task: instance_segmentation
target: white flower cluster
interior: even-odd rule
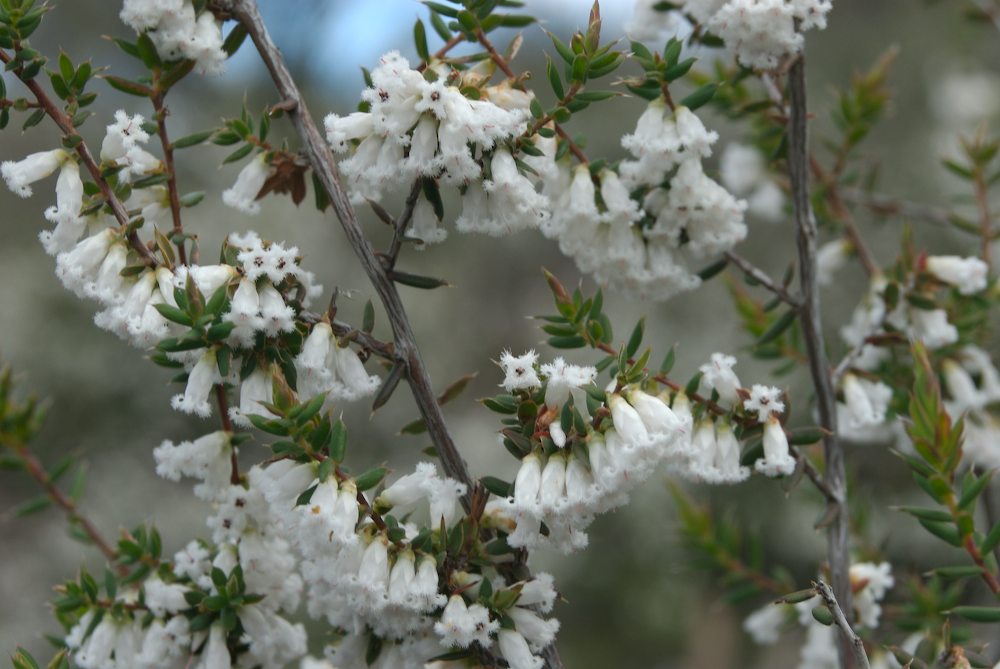
[[[740,465],[740,444],[728,422],[704,418],[695,427],[690,402],[684,392],[651,394],[638,387],[627,387],[618,392],[607,391],[605,403],[612,422],[592,426],[585,387],[596,379],[596,368],[570,365],[561,359],[539,366],[534,350],[517,357],[506,350],[499,359],[505,375],[504,389],[516,394],[545,388],[543,411],[536,423],[536,429],[546,429],[556,450],[536,450],[522,457],[511,498],[493,497],[486,506],[486,516],[507,533],[510,546],[529,548],[549,547],[567,553],[586,547],[588,539],[585,531],[596,515],[627,503],[629,491],[645,481],[661,465],[691,480],[708,483],[734,483],[747,479],[751,470]],[[778,417],[785,410],[779,389],[755,385],[742,406],[764,424],[764,458],[755,463],[758,471],[768,476],[789,475],[796,465]],[[716,353],[709,364],[702,368],[705,385],[719,393],[720,401],[733,405],[741,398],[738,378],[732,370],[735,358]],[[569,443],[561,417],[569,399],[586,424],[587,433]]]
[[[299,397],[304,401],[322,393],[327,393],[327,402],[353,401],[372,395],[381,384],[379,376],[367,374],[357,353],[348,346],[339,343],[329,323],[321,321],[315,324],[304,344],[301,352],[295,361],[297,371]]]
[[[546,217],[545,199],[536,193],[533,184],[519,172],[512,157],[502,143],[523,133],[528,125],[527,96],[509,90],[494,98],[513,107],[509,110],[489,99],[473,100],[463,95],[457,86],[448,84],[449,71],[431,69],[428,76],[414,69],[397,51],[385,54],[371,74],[372,86],[362,94],[371,110],[341,117],[331,113],[325,120],[328,141],[336,152],[351,154],[339,164],[353,201],[379,200],[384,191],[407,183],[420,176],[439,178],[444,183],[465,188],[463,215],[455,222],[458,230],[504,234],[536,225]],[[410,235],[428,244],[444,240],[446,231],[437,227],[438,222],[429,203],[422,199],[416,209]],[[481,163],[490,166],[487,175]]]
[[[1000,421],[990,407],[1000,402],[1000,373],[989,354],[979,347],[968,345],[959,352],[957,360],[946,360],[942,365],[944,384],[948,397],[945,402],[946,409],[954,419],[964,414],[963,462],[986,469],[991,469],[1000,466]]]
[[[628,32],[635,39],[659,38],[663,33],[678,34],[690,33],[693,23],[702,26],[723,39],[726,46],[744,66],[759,69],[775,68],[783,57],[801,52],[804,40],[802,33],[813,28],[823,30],[826,26],[826,17],[832,8],[832,0],[682,0],[677,10],[658,10],[656,0],[637,0],[633,17],[628,26]]]
[[[812,614],[813,608],[824,605],[819,595],[794,605],[769,603],[746,618],[743,625],[744,629],[757,644],[775,644],[780,638],[781,629],[791,619],[796,618],[799,624],[807,629],[807,640],[800,653],[799,669],[836,669],[840,666],[836,644],[836,627],[824,625],[815,620]],[[878,627],[882,610],[880,602],[894,585],[891,566],[888,562],[866,562],[851,564],[850,577],[853,594],[854,612],[847,618],[852,619],[855,629],[863,628],[874,629]]]
[[[246,647],[240,658],[241,666],[279,667],[302,656],[307,649],[304,626],[290,623],[285,616],[297,609],[303,584],[296,570],[296,559],[259,490],[229,483],[229,468],[233,447],[228,433],[218,432],[176,445],[166,441],[154,451],[158,474],[174,481],[185,475],[199,480],[194,493],[213,504],[214,512],[207,520],[213,536],[214,548],[194,540],[175,555],[169,575],[160,570],[142,583],[142,599],[134,588],[119,593],[116,600],[141,607],[124,616],[103,615],[99,622],[95,621],[96,609],[84,614],[65,640],[76,665],[84,669],[227,669],[233,665],[228,642]],[[235,610],[244,631],[239,638],[231,638],[220,620],[214,621],[207,630],[191,630],[187,593],[196,592],[202,597],[221,595],[212,573],[216,568],[229,578],[239,566],[247,593],[264,596],[258,601],[241,605]]]
[[[956,287],[961,295],[970,295],[986,290],[988,283],[989,265],[979,258],[948,255],[946,256],[931,256],[926,259],[926,268],[928,272],[941,282]]]
[[[624,161],[619,172],[606,168],[593,175],[586,164],[572,169],[566,159],[556,160],[557,138],[537,135],[531,138],[541,155],[518,156],[529,169],[524,172],[505,142],[526,132],[530,95],[504,86],[483,88],[483,100],[468,100],[455,85],[445,85],[450,73],[432,69],[431,82],[394,51],[382,57],[363,96],[372,109],[342,117],[332,114],[326,118],[327,137],[335,151],[350,154],[340,165],[354,200],[378,199],[386,189],[398,187],[422,175],[462,188],[462,209],[454,224],[459,231],[499,235],[537,227],[598,282],[643,298],[663,299],[701,283],[687,267],[684,253],[698,260],[728,249],[746,236],[743,214],[746,205],[705,175],[700,164],[716,138],[687,107],[668,113],[663,101],[651,103],[634,132],[621,140],[636,160]],[[423,243],[441,242],[446,235],[430,203],[422,198],[417,201],[408,235]],[[642,206],[629,195],[636,187],[648,192]],[[676,170],[668,191],[662,182]]]
[[[640,231],[646,256],[634,257],[630,266],[633,270],[620,272],[616,278],[642,297],[663,299],[676,292],[695,288],[701,281],[686,265],[691,261],[699,261],[730,249],[745,238],[747,230],[744,221],[745,201],[735,199],[728,191],[706,175],[702,167],[702,160],[711,155],[711,147],[718,138],[717,132],[707,130],[699,118],[686,107],[670,108],[660,99],[650,103],[639,119],[634,132],[623,137],[622,144],[634,159],[622,161],[620,168],[622,182],[629,191],[642,190],[642,215],[652,220],[652,224]],[[669,188],[664,188],[664,181],[670,176]]]
[[[768,174],[764,153],[752,146],[734,142],[726,145],[720,156],[719,168],[721,182],[734,196],[747,198],[747,213],[765,222],[774,223],[782,221],[785,216],[785,196],[782,190]]]
[[[222,25],[209,10],[203,10],[197,15],[193,4],[188,0],[125,0],[120,15],[121,20],[139,33],[147,33],[163,60],[191,59],[195,61],[197,71],[204,74],[220,74],[223,70],[227,55],[223,48]]]

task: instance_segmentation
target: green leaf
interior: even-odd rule
[[[104,79],[111,87],[121,92],[131,95],[149,98],[153,96],[154,92],[151,88],[140,83],[128,80],[124,78],[112,75],[100,75],[100,78]]]
[[[226,38],[223,44],[223,50],[230,56],[234,55],[238,50],[248,35],[248,31],[242,23],[237,22]]]
[[[459,10],[444,4],[438,2],[434,2],[430,0],[424,0],[423,4],[428,7],[433,11],[439,14],[453,18],[457,18]]]
[[[381,482],[389,471],[383,467],[376,467],[362,474],[355,479],[355,483],[359,491],[364,491],[373,488]]]
[[[419,57],[426,62],[430,60],[430,54],[428,46],[425,26],[419,18],[415,22],[413,31],[416,50]]]
[[[398,283],[412,287],[428,290],[451,286],[446,280],[429,277],[394,270],[389,273],[389,278]]]
[[[997,522],[980,544],[980,551],[984,554],[992,552],[1000,543],[1000,522]]]
[[[991,623],[1000,622],[1000,607],[974,606],[959,606],[952,609],[951,613],[974,622]]]
[[[895,509],[920,519],[924,519],[929,521],[949,523],[953,520],[949,512],[939,509],[921,507],[907,506],[900,506]]]
[[[687,107],[692,111],[697,109],[711,100],[719,85],[715,83],[710,83],[701,87],[691,94],[681,100],[680,105]]]
[[[814,619],[824,625],[829,626],[833,624],[834,618],[832,614],[825,605],[818,605],[812,609],[812,615]]]
[[[633,358],[641,345],[644,335],[645,321],[645,317],[642,317],[637,323],[631,335],[625,350],[626,357],[630,359]]]
[[[582,348],[586,346],[586,340],[581,336],[576,335],[572,336],[556,336],[550,337],[547,341],[548,345],[554,348],[563,349],[567,349]]]
[[[189,327],[194,324],[190,316],[182,310],[165,303],[160,303],[154,305],[158,312],[167,320]]]
[[[511,495],[513,486],[512,483],[503,480],[496,477],[487,476],[480,479],[480,481],[485,489],[486,488],[491,493],[500,497],[507,497]]]
[[[331,431],[327,447],[330,458],[337,462],[342,462],[345,456],[347,440],[347,431],[346,426],[342,420],[338,419],[333,425]]]
[[[362,331],[368,333],[372,333],[375,323],[375,313],[372,301],[368,299],[364,307],[362,326]]]
[[[562,100],[565,96],[565,91],[557,69],[555,66],[553,61],[547,55],[546,60],[547,73],[550,84],[557,99]]]
[[[995,470],[989,470],[981,476],[977,478],[967,487],[964,488],[958,505],[960,509],[965,509],[974,503],[979,496],[989,484],[991,480]]]
[[[919,519],[920,524],[931,533],[952,546],[961,547],[962,543],[958,530],[952,522],[937,522],[923,519]]]
[[[790,327],[794,324],[797,319],[799,314],[798,310],[792,308],[787,311],[776,319],[771,325],[755,342],[755,346],[761,346],[769,343],[775,340],[779,337]]]
[[[177,139],[172,142],[172,149],[179,149],[191,147],[205,142],[215,134],[216,130],[212,129],[188,135]]]
[[[254,145],[248,143],[233,152],[222,161],[222,164],[227,164],[241,160],[250,154],[255,149]]]

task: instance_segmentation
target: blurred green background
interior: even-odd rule
[[[170,551],[205,532],[205,505],[191,497],[190,486],[157,479],[150,451],[163,439],[187,439],[216,427],[169,410],[169,374],[91,323],[94,308],[62,290],[37,239],[50,186],[46,182],[28,201],[0,192],[0,358],[17,370],[23,388],[50,400],[49,419],[35,446],[49,462],[71,452],[89,464],[89,486],[82,506],[108,535],[143,522],[156,523]],[[542,553],[532,557],[534,568],[552,572],[566,601],[555,610],[562,623],[559,642],[567,667],[701,668],[794,666],[801,635],[792,632],[776,647],[756,648],[739,628],[747,609],[727,603],[711,577],[695,569],[679,541],[673,507],[662,478],[653,478],[627,507],[599,519],[592,528],[588,551],[570,557]],[[1000,34],[962,19],[960,1],[925,4],[916,0],[837,0],[827,31],[808,33],[808,58],[814,142],[832,133],[833,86],[846,86],[853,70],[868,66],[893,43],[901,49],[889,83],[895,95],[888,119],[872,134],[865,152],[879,168],[881,190],[929,202],[954,203],[961,188],[938,167],[956,133],[974,130],[970,116],[950,107],[941,83],[957,74],[993,69],[1000,60]],[[571,285],[580,277],[552,243],[531,232],[500,240],[453,234],[444,245],[403,253],[403,269],[445,277],[455,286],[431,292],[402,289],[433,378],[440,388],[466,372],[480,373],[468,394],[445,409],[454,434],[475,475],[513,476],[515,464],[496,442],[494,417],[471,399],[492,393],[501,378],[493,363],[502,349],[540,348],[542,333],[525,316],[549,311],[550,299],[539,270],[543,264]],[[409,31],[424,9],[414,0],[379,1],[261,0],[261,5],[309,98],[313,116],[352,111],[362,86],[358,65],[372,65],[380,53],[395,48],[415,59]],[[328,291],[337,285],[353,295],[342,303],[342,317],[359,323],[363,302],[373,294],[334,220],[305,203],[297,211],[288,199],[267,199],[253,220],[221,205],[220,192],[236,178],[238,166],[217,167],[228,150],[208,145],[179,153],[181,191],[207,190],[206,202],[188,213],[186,228],[199,234],[204,257],[210,259],[228,231],[254,229],[268,238],[296,243]],[[37,492],[27,478],[0,471],[0,652],[8,656],[18,643],[45,655],[43,634],[58,631],[45,603],[52,587],[83,564],[99,567],[95,556],[67,538],[62,517],[54,510],[19,520],[4,512]],[[677,378],[687,378],[714,350],[742,354],[738,371],[744,383],[773,382],[806,399],[809,391],[801,375],[774,380],[768,367],[750,360],[722,280],[665,304],[641,305],[608,296],[609,311],[623,337],[640,314],[648,314],[647,338],[659,357],[678,342]],[[769,559],[787,565],[805,586],[823,557],[822,536],[811,529],[821,507],[804,485],[787,496],[778,484],[756,480],[734,488],[691,488],[693,496],[722,508],[749,533],[762,535]],[[885,550],[901,576],[942,554],[910,520],[880,509],[913,496],[904,466],[878,446],[849,448],[857,501],[870,510],[871,542]],[[253,111],[277,100],[250,47],[246,45],[222,78],[190,78],[172,94],[169,126],[174,137],[219,124],[220,117],[236,116],[244,96]],[[52,57],[62,48],[76,61],[88,58],[125,76],[138,74],[103,35],[129,35],[117,17],[118,3],[105,0],[59,1],[32,43]],[[419,459],[424,440],[395,434],[416,412],[404,387],[373,421],[366,406],[349,407],[350,456],[358,466],[389,459],[401,473]],[[573,119],[573,130],[589,134],[588,154],[621,157],[619,137],[633,127],[643,102],[623,97]],[[778,275],[794,255],[794,234],[790,223],[752,223],[741,253]],[[528,9],[564,38],[586,22],[588,3],[581,0],[527,0]],[[823,296],[831,338],[865,288],[862,271],[844,271]],[[83,135],[96,147],[115,108],[150,114],[141,102],[95,82],[102,95]],[[22,137],[15,121],[0,137],[0,160],[56,145],[57,137],[45,123]],[[859,209],[858,216],[881,261],[891,261],[901,230],[899,221],[876,221]],[[518,68],[544,73],[543,49],[549,46],[541,28],[527,29]],[[941,252],[963,252],[961,238],[916,222],[917,238]],[[622,33],[632,0],[605,1],[605,37]],[[742,129],[712,118],[724,142],[741,137]],[[364,211],[371,237],[386,241],[385,228]],[[243,448],[246,464],[265,452],[252,442]],[[6,75],[11,96],[23,94]],[[279,121],[271,133],[290,132]],[[375,334],[388,335],[383,318]],[[807,421],[800,399],[798,421]],[[543,361],[556,354],[542,348]]]

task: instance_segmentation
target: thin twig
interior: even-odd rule
[[[27,471],[36,481],[51,500],[67,514],[71,521],[78,523],[87,536],[109,562],[114,562],[118,557],[118,553],[103,536],[93,523],[86,517],[80,513],[75,502],[64,494],[55,484],[41,463],[27,447],[22,444],[8,443],[11,449],[24,464]]]
[[[840,169],[835,167],[831,173],[827,173],[816,159],[810,155],[808,159],[808,163],[813,173],[825,188],[825,196],[833,215],[844,225],[845,235],[851,243],[868,275],[873,276],[880,272],[878,264],[862,238],[859,230],[851,212],[845,205],[840,193],[840,188],[837,178]]]
[[[173,158],[173,148],[169,139],[166,123],[167,109],[164,105],[164,93],[157,93],[151,100],[154,108],[158,131],[163,153],[163,160],[168,178],[167,186],[174,233],[179,235],[183,233],[180,204],[176,178],[176,173]],[[185,244],[182,237],[175,240],[179,262],[183,265],[187,264]]]
[[[987,177],[982,166],[977,164],[974,176],[975,199],[979,215],[979,228],[981,243],[981,258],[988,267],[992,267],[991,250],[993,239],[993,219],[990,208]]]
[[[559,137],[565,141],[569,150],[580,163],[585,165],[589,164],[589,160],[582,150],[565,131],[560,125],[556,124],[555,127],[555,131]]]
[[[837,498],[827,484],[823,477],[809,458],[798,449],[794,447],[789,447],[790,454],[797,460],[802,463],[803,472],[810,480],[821,494],[823,494],[828,502],[835,502]]]
[[[833,591],[824,581],[820,580],[814,583],[817,592],[824,601],[827,607],[834,618],[835,623],[850,643],[856,665],[860,669],[870,669],[870,663],[866,653],[863,641],[856,633],[845,616],[844,612]]]
[[[405,202],[403,211],[393,222],[393,235],[389,249],[384,255],[387,271],[394,268],[403,244],[407,230],[411,222],[416,204],[422,190],[423,182],[423,177],[416,179]]]
[[[798,296],[794,296],[787,291],[786,287],[780,285],[776,282],[765,272],[741,256],[731,251],[727,251],[724,256],[748,276],[791,306],[797,309],[801,307],[802,301]]]
[[[788,134],[788,160],[798,244],[800,287],[803,299],[801,323],[817,404],[820,427],[826,431],[823,441],[826,467],[824,480],[829,491],[828,510],[831,521],[827,527],[827,555],[832,575],[833,587],[838,600],[850,611],[852,601],[849,571],[848,518],[844,453],[837,436],[836,400],[826,354],[822,330],[819,287],[817,276],[817,225],[810,205],[809,159],[805,70],[804,56],[800,55],[789,70],[789,86],[790,96]],[[848,637],[842,635],[838,650],[842,669],[852,669]]]
[[[480,43],[486,50],[490,57],[500,70],[510,79],[516,79],[517,77],[506,61],[496,50],[492,43],[481,29],[477,27],[476,32],[476,37]]]
[[[130,217],[122,202],[116,196],[103,176],[98,165],[85,142],[80,140],[76,145],[75,150],[101,191],[115,218],[123,229],[129,227]],[[35,97],[39,105],[67,137],[78,135],[77,131],[70,119],[53,101],[35,79],[21,79],[21,68],[16,68],[14,72]],[[155,267],[158,263],[150,251],[139,238],[136,232],[132,231],[126,236],[130,244],[148,264]],[[6,64],[11,62],[11,57],[4,51],[0,49],[0,61]]]
[[[870,192],[854,188],[840,190],[841,198],[846,202],[866,207],[874,213],[887,216],[892,215],[898,215],[907,218],[917,219],[944,226],[951,226],[949,213],[946,209],[926,204],[893,197],[886,194]]]
[[[229,414],[228,400],[224,384],[216,384],[214,388],[221,421],[223,430],[231,434],[235,431],[234,430]],[[233,485],[239,485],[241,480],[237,452],[234,446],[231,451],[230,464],[231,462],[231,470],[230,483]]]

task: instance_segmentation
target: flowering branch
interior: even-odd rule
[[[867,656],[862,639],[857,635],[846,618],[842,608],[829,585],[819,579],[814,585],[816,591],[824,601],[834,619],[835,623],[841,631],[844,637],[849,639],[853,653],[854,659],[859,669],[870,669],[870,663]]]
[[[312,167],[329,195],[334,211],[344,230],[349,242],[362,264],[382,302],[393,330],[396,351],[405,362],[412,392],[448,476],[466,484],[469,490],[475,486],[448,430],[415,341],[414,335],[397,289],[363,233],[354,209],[346,195],[337,172],[332,154],[302,101],[301,95],[264,23],[254,0],[230,0],[222,3],[247,30],[283,99],[293,101],[294,108],[289,115],[304,144]],[[470,499],[468,491],[462,498],[463,506],[469,507]]]
[[[127,229],[130,223],[130,218],[123,204],[113,192],[104,178],[98,165],[85,142],[81,140],[75,145],[75,150],[95,181],[118,223],[123,229]],[[26,79],[21,77],[22,71],[20,67],[13,71],[35,97],[38,104],[63,132],[65,137],[79,137],[73,123],[53,101],[35,79]],[[156,266],[158,263],[150,251],[142,242],[135,231],[130,231],[127,236],[129,243],[149,265]],[[0,50],[0,63],[9,64],[12,59],[5,51]]]
[[[826,464],[825,481],[830,493],[828,500],[830,522],[827,528],[828,555],[834,591],[838,599],[846,608],[851,609],[851,590],[849,576],[848,522],[844,452],[836,434],[837,426],[836,399],[825,351],[822,330],[816,257],[817,251],[817,228],[810,203],[807,115],[804,57],[800,56],[791,67],[789,74],[790,96],[788,134],[788,161],[798,239],[800,285],[803,297],[801,327],[809,358],[809,364],[815,390],[820,426],[827,432],[823,439]],[[852,666],[846,645],[850,638],[844,634],[839,648],[841,665],[846,669]]]

